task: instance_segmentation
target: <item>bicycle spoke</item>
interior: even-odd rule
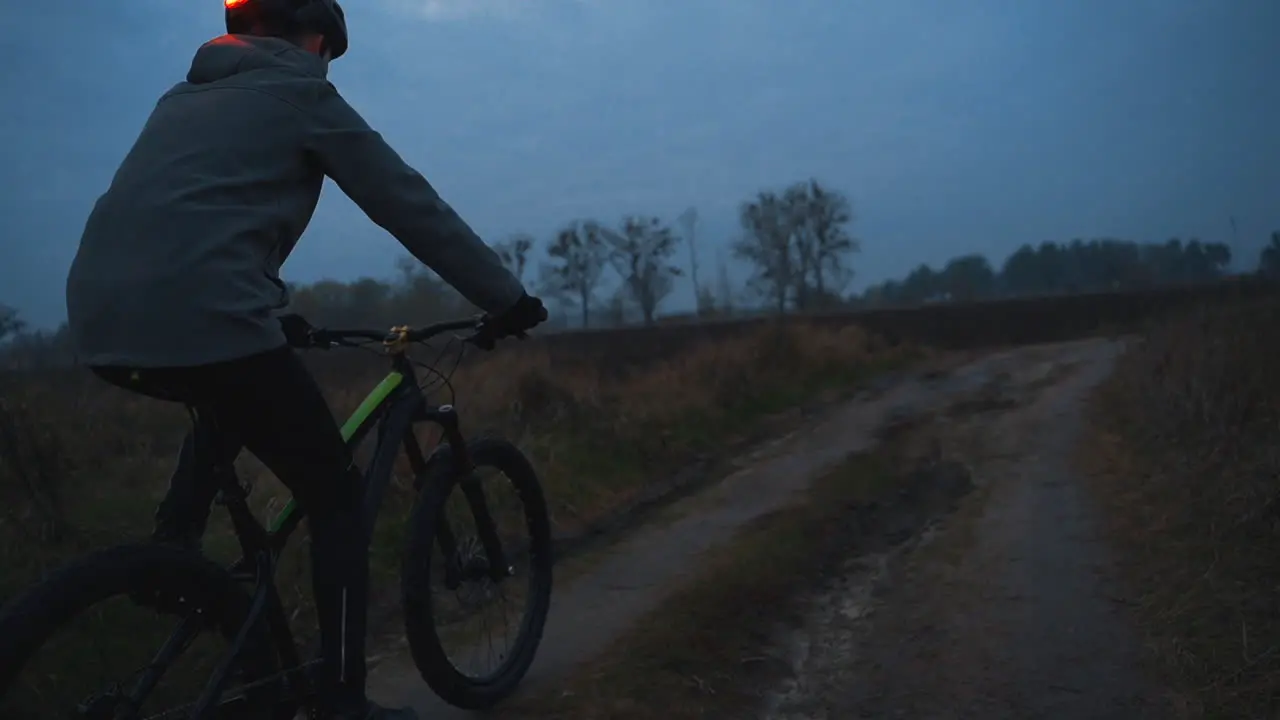
[[[473,474],[472,492],[483,497],[504,556],[516,574],[504,572],[502,581],[494,582],[489,572],[489,553],[480,535],[473,512],[475,497],[467,498],[459,486],[446,502],[444,536],[456,538],[453,557],[444,556],[444,548],[436,548],[442,572],[432,574],[443,587],[445,578],[460,573],[462,581],[450,592],[447,586],[432,590],[431,599],[437,620],[437,631],[454,666],[465,675],[476,678],[488,677],[499,670],[513,651],[512,620],[519,627],[528,608],[522,606],[512,609],[511,605],[528,598],[529,592],[509,592],[523,584],[522,571],[530,566],[519,554],[530,551],[522,499],[504,475],[495,471],[496,478],[482,478]],[[514,499],[494,497],[500,489]]]

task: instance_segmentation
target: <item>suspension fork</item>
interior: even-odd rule
[[[441,426],[450,454],[450,467],[455,474],[476,524],[477,534],[486,555],[489,576],[495,582],[500,582],[515,573],[507,559],[482,487],[475,473],[469,450],[460,430],[458,415],[452,404],[426,410],[427,417]],[[437,539],[449,560],[446,564],[446,582],[451,589],[456,588],[459,581],[457,563],[457,541],[448,523],[443,504],[439,511],[441,515],[437,520]],[[413,468],[417,478],[426,478],[427,463],[421,461],[422,456],[416,439],[410,431],[405,439],[409,457],[418,459],[422,466]],[[451,578],[448,568],[455,568]]]
[[[436,525],[436,537],[445,560],[444,572],[445,576],[445,586],[450,590],[456,590],[461,584],[461,575],[458,560],[457,539],[448,524],[443,507],[440,507]],[[413,432],[413,427],[411,424],[404,434],[403,444],[414,478],[414,490],[420,492],[428,477],[427,473],[429,464],[422,454],[421,446]]]

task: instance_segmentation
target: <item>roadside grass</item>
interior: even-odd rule
[[[555,364],[545,350],[518,348],[466,363],[452,379],[465,432],[497,431],[519,444],[540,471],[557,535],[570,535],[593,525],[693,460],[710,455],[756,429],[771,415],[825,393],[847,391],[878,373],[920,357],[920,350],[886,344],[854,327],[831,328],[797,323],[768,326],[702,346],[622,375],[583,365]],[[44,572],[93,549],[143,537],[150,531],[152,510],[163,494],[187,420],[183,410],[110,388],[79,371],[49,371],[0,386],[0,602],[36,582]],[[403,525],[413,499],[409,468],[400,466],[389,490],[373,544],[374,619],[394,608]],[[305,642],[315,634],[303,531],[283,558],[277,579],[297,632]],[[386,369],[382,362],[325,364],[323,357],[314,363],[339,418],[352,409]],[[264,519],[283,507],[289,493],[248,456],[240,461],[242,475],[256,481],[251,503]],[[206,553],[227,561],[236,555],[228,520],[215,507],[206,538]],[[76,675],[76,666],[102,664],[97,657],[59,658],[61,676]]]
[[[1280,379],[1274,364],[1280,350],[1280,305],[1273,301],[1204,310],[1156,327],[1127,352],[1095,397],[1088,463],[1093,491],[1107,511],[1107,532],[1120,557],[1131,604],[1142,629],[1152,666],[1177,696],[1180,718],[1256,718],[1280,716],[1280,613],[1276,613],[1276,592],[1280,585]]]
[[[790,675],[790,668],[770,651],[777,642],[776,630],[801,621],[806,594],[840,569],[851,555],[879,548],[885,540],[877,526],[892,497],[902,496],[907,439],[895,439],[875,450],[853,455],[814,482],[804,497],[793,506],[759,517],[739,530],[731,541],[710,551],[701,559],[697,574],[631,627],[598,656],[584,662],[557,688],[504,705],[503,716],[523,720],[646,720],[659,717],[675,720],[751,717],[758,711],[764,694]]]

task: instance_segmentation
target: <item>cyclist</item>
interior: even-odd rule
[[[107,381],[146,395],[185,403],[218,428],[217,462],[228,464],[243,446],[255,454],[290,488],[307,514],[322,660],[317,678],[321,706],[330,718],[415,719],[412,709],[386,710],[365,699],[365,641],[369,550],[358,513],[361,480],[321,391],[287,342],[308,328],[295,316],[283,322],[275,316],[289,301],[278,271],[310,221],[326,175],[414,255],[488,315],[491,327],[504,334],[526,331],[546,318],[545,309],[418,172],[407,165],[326,80],[328,63],[346,53],[348,40],[344,13],[335,0],[224,0],[227,32],[198,49],[185,80],[164,94],[88,219],[66,284],[70,334],[79,358]],[[155,540],[198,546],[216,489],[206,483],[179,482],[177,474],[156,514]],[[182,458],[199,450],[189,435]]]

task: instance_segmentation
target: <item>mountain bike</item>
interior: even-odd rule
[[[452,388],[447,375],[410,357],[410,346],[450,332],[474,330],[459,343],[459,361],[466,343],[490,350],[497,338],[480,317],[417,328],[397,327],[387,331],[313,329],[307,347],[381,347],[391,362],[391,372],[372,390],[340,429],[353,449],[372,433],[376,440],[365,474],[363,519],[370,538],[399,454],[406,456],[416,496],[405,533],[400,582],[406,637],[416,669],[433,691],[452,705],[473,710],[490,706],[511,694],[531,666],[543,633],[550,602],[552,571],[550,527],[545,499],[533,466],[514,444],[494,436],[465,439],[453,404],[431,405],[414,366],[427,369]],[[84,699],[64,699],[76,708],[65,716],[102,720],[178,718],[286,719],[311,706],[315,695],[310,673],[319,661],[302,662],[275,579],[282,550],[305,514],[292,498],[265,528],[248,505],[249,489],[230,467],[197,461],[192,471],[218,473],[218,503],[227,509],[242,557],[227,568],[214,562],[198,549],[152,541],[109,548],[68,563],[0,610],[0,706],[30,658],[64,628],[108,599],[124,597],[158,614],[178,617],[177,628],[128,683],[114,682]],[[459,671],[443,648],[431,583],[436,578],[453,592],[469,583],[482,585],[489,595],[514,579],[517,569],[508,556],[476,473],[481,468],[496,469],[506,476],[521,502],[524,517],[514,523],[524,535],[513,548],[528,550],[526,600],[515,643],[497,669],[478,677]],[[227,644],[197,698],[159,712],[145,707],[149,695],[198,634],[207,630]],[[460,489],[464,510],[474,520],[475,536],[458,536],[445,506],[454,489]],[[413,428],[421,423],[436,423],[442,441],[426,456]],[[211,447],[213,429],[194,412],[192,431],[196,447]]]

